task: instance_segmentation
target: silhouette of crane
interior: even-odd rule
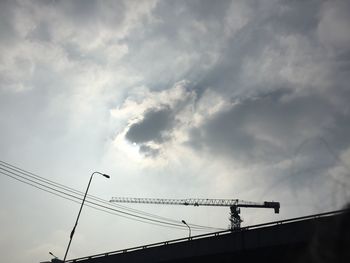
[[[242,220],[240,216],[240,208],[273,208],[275,213],[279,213],[280,206],[280,202],[266,202],[268,201],[260,202],[253,202],[245,201],[237,199],[197,199],[193,198],[185,199],[173,199],[151,198],[142,198],[120,197],[113,197],[109,202],[128,203],[155,204],[172,205],[200,206],[221,206],[230,207],[230,227],[232,230],[240,228]]]

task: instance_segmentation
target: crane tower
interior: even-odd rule
[[[239,229],[241,224],[242,220],[240,216],[240,207],[249,208],[273,208],[275,213],[279,213],[280,206],[280,202],[253,202],[245,201],[237,199],[197,199],[193,198],[185,199],[172,199],[150,198],[141,198],[119,197],[113,197],[109,202],[128,203],[156,204],[173,205],[200,206],[221,206],[230,207],[230,226],[232,230]]]

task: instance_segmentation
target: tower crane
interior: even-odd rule
[[[266,201],[262,202],[253,202],[245,201],[237,199],[197,199],[193,198],[183,199],[172,199],[150,198],[142,198],[120,197],[113,197],[109,202],[128,203],[156,204],[173,205],[198,206],[219,206],[230,207],[230,226],[232,230],[239,229],[241,224],[242,220],[240,216],[240,208],[273,208],[275,213],[279,213],[280,206],[280,202],[270,202]]]

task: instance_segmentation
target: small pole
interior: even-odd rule
[[[186,225],[189,229],[189,240],[191,237],[191,229],[189,225],[184,221],[186,220],[182,220],[182,223]]]

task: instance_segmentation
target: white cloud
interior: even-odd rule
[[[340,208],[349,199],[348,182],[350,131],[348,34],[349,22],[347,15],[348,3],[337,1],[321,3],[317,1],[299,2],[266,1],[251,3],[244,1],[141,1],[85,1],[63,2],[0,1],[0,123],[2,134],[0,141],[0,159],[73,187],[83,190],[93,169],[111,174],[109,182],[96,179],[90,191],[107,199],[114,195],[160,197],[238,198],[252,201],[273,200],[282,202],[281,214],[276,217],[269,211],[243,211],[247,224]],[[2,232],[3,258],[10,262],[42,261],[49,258],[48,250],[62,255],[77,211],[77,207],[1,176],[1,200],[8,200],[1,209],[1,224],[19,226]],[[156,228],[86,209],[72,249],[71,256],[80,256],[183,236],[185,232]],[[204,224],[226,227],[228,211],[196,210],[171,207],[140,207],[154,213]],[[128,240],[115,239],[115,232],[128,236]],[[15,255],[14,250],[24,251],[23,257]],[[328,199],[321,208],[319,200],[324,200],[326,194]],[[16,222],[26,214],[27,222]],[[133,129],[138,131],[128,138],[128,132]],[[87,240],[97,240],[93,247]]]

